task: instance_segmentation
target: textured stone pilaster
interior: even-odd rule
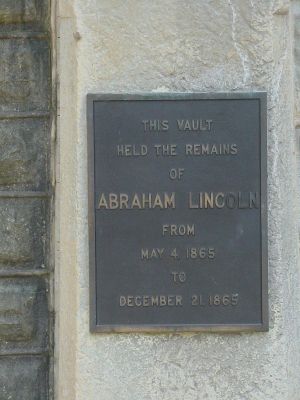
[[[48,189],[47,174],[50,166],[49,163],[49,118],[45,117],[39,118],[13,119],[4,119],[0,120],[0,188],[3,190],[33,190],[44,191]]]
[[[1,0],[0,7],[0,22],[1,26],[0,30],[16,30],[20,31],[47,30],[49,23],[49,10],[50,2],[47,0]]]
[[[49,381],[49,368],[52,350],[51,326],[49,303],[50,284],[49,261],[49,235],[51,191],[50,183],[50,120],[51,98],[51,73],[49,19],[50,0],[0,0],[0,203],[0,390],[0,400],[40,400],[49,399],[50,388]]]
[[[38,356],[33,356],[15,356],[0,358],[0,369],[1,373],[0,378],[1,382],[0,387],[0,396],[1,400],[48,400],[48,361],[46,357]]]

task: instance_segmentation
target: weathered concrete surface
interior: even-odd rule
[[[47,289],[44,279],[27,277],[25,278],[8,278],[0,280],[0,350],[1,354],[25,353],[41,353],[48,350],[49,334],[49,330],[47,296]]]
[[[1,0],[0,5],[0,30],[10,30],[14,29],[30,30],[34,29],[39,30],[45,30],[49,29],[48,25],[49,19],[49,7],[50,3],[46,0]]]
[[[48,247],[47,238],[47,226],[49,225],[48,210],[48,203],[43,200],[37,199],[0,199],[0,218],[2,222],[0,226],[0,270],[12,271],[16,269],[19,270],[31,268],[46,269],[46,254]]]
[[[11,39],[0,40],[0,60],[1,64],[0,75],[0,112],[20,112],[45,111],[49,110],[50,98],[49,86],[50,82],[50,51],[48,41],[43,40]]]
[[[0,400],[48,400],[52,385],[49,381],[50,350],[52,346],[52,320],[50,316],[49,254],[50,220],[50,119],[51,87],[49,29],[49,0],[0,0],[0,169]]]
[[[48,398],[47,376],[48,368],[48,360],[44,357],[23,356],[23,357],[0,358],[0,396],[1,400],[47,400]]]
[[[28,119],[8,120],[0,120],[0,188],[3,190],[37,190],[42,191],[48,189],[49,184],[47,180],[47,175],[49,171],[50,147],[49,141],[50,137],[49,132],[50,129],[48,119],[42,118],[26,118]]]
[[[72,368],[59,368],[57,390],[59,399],[82,400],[205,400],[298,400],[300,391],[300,336],[299,261],[297,220],[299,210],[296,202],[298,191],[296,173],[293,115],[294,108],[293,87],[293,32],[289,10],[290,1],[256,0],[189,0],[184,2],[177,0],[127,0],[75,0],[60,2],[61,47],[59,69],[69,79],[61,81],[60,98],[62,104],[60,126],[61,161],[59,191],[60,256],[63,260],[60,264],[57,345],[58,364]],[[123,92],[166,91],[203,91],[268,90],[269,260],[270,332],[250,334],[141,335],[90,335],[89,330],[88,235],[87,211],[86,94],[90,92]],[[71,339],[65,346],[65,339],[69,334]]]
[[[22,0],[2,0],[0,7],[0,22],[3,23],[26,22],[30,22],[35,21],[37,15],[37,11],[36,2],[33,0],[26,1]]]

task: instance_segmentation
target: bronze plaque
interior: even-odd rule
[[[119,95],[88,95],[89,219],[91,332],[166,331],[242,331],[249,330],[264,331],[268,329],[267,296],[267,269],[266,134],[266,92],[248,93]]]

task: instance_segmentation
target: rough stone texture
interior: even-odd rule
[[[46,358],[28,356],[22,357],[0,358],[0,400],[45,400],[49,399],[47,391],[47,371],[48,363]]]
[[[294,22],[295,35],[294,46],[295,68],[295,86],[296,104],[295,102],[296,108],[296,115],[298,120],[299,120],[297,124],[300,126],[300,1],[298,0],[293,0]]]
[[[295,154],[293,114],[293,55],[290,2],[267,0],[186,0],[152,0],[75,0],[60,2],[60,72],[67,80],[61,80],[60,97],[61,101],[60,124],[61,166],[59,190],[60,236],[60,260],[57,353],[60,360],[58,388],[58,399],[153,400],[298,400],[300,391],[300,337],[299,260],[297,223],[299,210],[296,200],[298,193]],[[89,333],[88,232],[87,211],[86,94],[90,92],[201,91],[260,90],[268,90],[269,262],[270,330],[266,333],[242,334],[148,335],[137,334],[117,335],[93,335]],[[64,339],[69,333],[70,339],[66,345]]]
[[[0,120],[0,190],[36,190],[43,191],[48,189],[48,182],[47,180],[49,168],[49,123],[47,119],[25,119],[21,120]]]
[[[48,29],[47,23],[48,23],[49,8],[49,4],[47,0],[1,0],[0,5],[0,25],[0,30],[17,29],[28,30],[36,29],[41,30]]]
[[[48,347],[48,312],[46,287],[44,279],[38,278],[8,278],[0,280],[0,354],[23,353],[41,353],[46,351]]]
[[[4,24],[6,23],[25,22],[31,22],[36,20],[37,15],[37,11],[36,2],[33,0],[14,0],[16,1],[8,0],[2,0],[0,7],[0,22]]]
[[[52,386],[49,382],[52,345],[52,323],[49,291],[51,286],[49,262],[50,212],[50,120],[51,84],[49,29],[49,12],[50,0],[0,0],[0,167],[0,356],[0,400],[47,400]]]
[[[0,75],[0,112],[4,112],[21,111],[25,112],[32,111],[44,111],[49,109],[50,95],[49,89],[50,79],[50,54],[48,42],[44,40],[22,39],[5,39],[0,42],[0,60],[1,64]]]
[[[0,199],[0,220],[3,222],[0,226],[0,271],[16,269],[36,268],[45,269],[46,265],[45,257],[47,249],[47,223],[49,222],[47,218],[48,211],[47,210],[48,203],[43,200],[35,199]]]
[[[296,154],[297,160],[298,182],[298,187],[300,187],[300,0],[293,0],[293,6],[294,28],[294,62],[295,84],[295,132]],[[298,221],[299,239],[300,237],[300,214],[298,217]],[[300,204],[300,194],[298,197],[298,201]]]
[[[299,126],[297,127],[296,127],[295,131],[296,141],[295,139],[296,147],[296,151],[297,167],[298,185],[300,188],[300,126]],[[300,241],[300,215],[298,215],[298,223],[299,239]],[[298,201],[300,204],[300,194],[298,194]]]

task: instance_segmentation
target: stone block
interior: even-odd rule
[[[49,4],[48,0],[1,0],[0,5],[0,30],[11,28],[16,28],[16,25],[21,25],[22,28],[37,29],[43,29],[49,15]]]
[[[16,357],[6,357],[0,359],[0,400],[47,400],[48,398],[47,390],[48,378],[48,361],[46,357],[32,356],[19,357],[15,356]]]
[[[0,112],[22,112],[45,111],[49,110],[50,98],[50,54],[48,42],[44,40],[16,39],[8,39],[0,41],[0,60],[1,64],[0,73]]]
[[[50,134],[49,123],[47,119],[18,119],[14,120],[0,120],[0,190],[18,189],[25,190],[36,190],[43,191],[47,190],[47,186],[48,178],[47,174],[49,167],[49,136]]]
[[[36,353],[44,352],[48,347],[48,317],[47,294],[47,285],[44,279],[39,277],[22,277],[18,278],[4,278],[0,279],[0,354],[25,353],[25,352]]]
[[[20,199],[1,199],[0,202],[0,271],[10,270],[10,272],[14,270],[39,269],[45,268],[45,257],[47,250],[47,246],[48,240],[46,230],[48,210],[48,204],[46,200],[38,199]]]

